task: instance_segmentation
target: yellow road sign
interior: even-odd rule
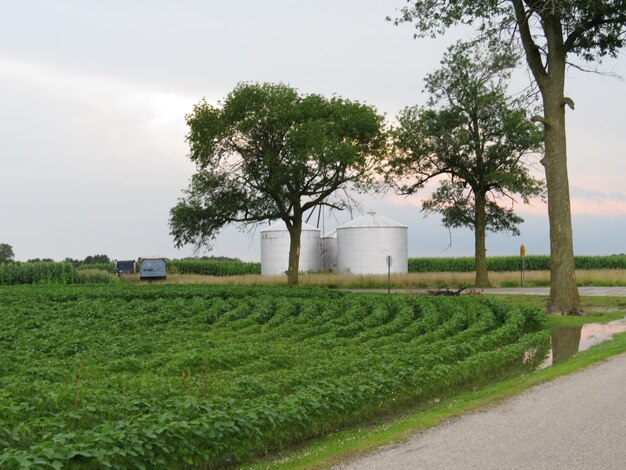
[[[520,248],[520,255],[521,257],[525,257],[526,255],[526,249],[524,245],[522,244]]]

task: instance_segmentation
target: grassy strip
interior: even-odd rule
[[[452,288],[474,286],[475,275],[473,272],[441,272],[437,273],[423,273],[391,274],[391,287],[405,289],[423,289],[447,287]],[[387,288],[387,275],[347,275],[331,273],[308,273],[300,275],[299,280],[300,285],[306,287],[336,288],[343,289],[380,289]],[[210,276],[195,274],[168,274],[165,283],[178,284],[242,285],[251,286],[287,286],[287,276],[265,276],[253,274],[233,276]],[[595,270],[591,271],[576,271],[577,281],[580,286],[602,286],[607,287],[626,286],[626,270]],[[520,287],[519,273],[511,272],[490,272],[490,280],[493,287]],[[525,287],[549,287],[550,273],[546,271],[528,271],[525,275]],[[139,282],[139,275],[122,277],[126,282]]]
[[[458,396],[429,402],[427,408],[410,410],[408,414],[398,419],[389,419],[377,422],[369,426],[337,432],[310,443],[304,447],[281,454],[271,460],[266,460],[245,468],[258,469],[311,469],[326,468],[352,459],[384,445],[405,441],[413,435],[450,419],[514,396],[534,386],[583,369],[598,362],[619,354],[626,352],[626,333],[615,335],[613,340],[600,344],[574,356],[566,362],[529,374],[498,382]],[[574,319],[580,324],[600,321],[607,322],[615,319],[616,314],[609,314],[600,318],[578,317]],[[554,326],[564,324],[561,318],[551,318],[551,322]]]
[[[551,317],[552,326],[579,326],[589,322],[600,323],[604,323],[623,318],[626,314],[626,297],[602,296],[581,297],[581,303],[585,315],[580,317],[574,316],[561,316]],[[544,309],[548,301],[548,296],[532,295],[510,295],[498,294],[484,296],[498,301],[516,305],[522,307],[532,307]]]

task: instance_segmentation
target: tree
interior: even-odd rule
[[[5,263],[12,262],[14,259],[14,254],[12,246],[8,244],[4,243],[0,243],[0,263]]]
[[[406,195],[415,193],[431,180],[439,180],[439,186],[423,204],[423,211],[442,213],[445,227],[468,227],[474,230],[476,270],[475,286],[489,287],[486,259],[486,231],[507,231],[519,235],[517,225],[524,220],[514,213],[512,206],[517,195],[526,204],[530,197],[542,194],[543,183],[531,176],[523,161],[526,154],[541,151],[542,133],[529,119],[526,112],[516,101],[507,98],[505,92],[511,69],[515,64],[514,58],[505,53],[486,53],[472,50],[466,43],[450,47],[442,62],[442,68],[426,77],[426,91],[430,93],[429,108],[406,108],[399,117],[399,126],[393,133],[398,151],[390,161],[390,179],[398,192]],[[499,202],[506,197],[511,207],[503,207]]]
[[[82,264],[90,264],[107,263],[111,262],[109,257],[107,256],[109,255],[102,254],[98,254],[96,255],[90,255],[86,257],[85,258],[82,262]]]
[[[384,149],[383,118],[372,107],[336,97],[328,99],[316,94],[300,95],[295,89],[283,84],[253,84],[241,83],[231,92],[220,106],[213,106],[204,101],[200,102],[186,118],[189,129],[187,140],[190,146],[190,158],[198,167],[184,196],[171,211],[170,226],[176,245],[193,244],[199,247],[209,245],[224,225],[234,223],[244,226],[270,220],[284,220],[290,235],[289,262],[287,272],[289,285],[297,286],[302,224],[305,213],[320,205],[342,210],[349,202],[338,195],[338,190],[347,188],[353,183],[367,183],[372,175],[371,170]]]
[[[508,33],[512,45],[520,46],[542,99],[544,115],[535,117],[544,127],[545,156],[542,160],[545,170],[547,187],[551,253],[551,287],[547,313],[562,314],[576,314],[580,312],[580,301],[575,279],[569,188],[567,168],[565,120],[565,106],[574,107],[573,101],[564,95],[565,77],[569,56],[577,56],[587,62],[597,61],[607,55],[615,57],[626,39],[626,0],[408,0],[409,5],[401,9],[401,16],[394,22],[415,22],[417,36],[442,34],[449,27],[458,24],[475,25],[484,40],[488,40]]]

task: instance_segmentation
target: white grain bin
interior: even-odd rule
[[[264,275],[278,275],[285,274],[288,268],[290,241],[290,236],[288,231],[284,222],[281,221],[261,230],[261,273]],[[301,243],[299,267],[299,272],[320,271],[321,267],[320,246],[320,230],[310,225],[303,223],[301,237]]]
[[[391,273],[408,273],[407,227],[389,218],[379,215],[374,212],[369,212],[366,214],[337,228],[337,272],[341,273],[364,274],[387,274],[386,256],[392,256]]]
[[[328,233],[321,238],[321,265],[322,269],[326,272],[335,272],[337,264],[337,234],[336,230]]]

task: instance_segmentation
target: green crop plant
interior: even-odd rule
[[[110,273],[114,273],[115,269],[115,263],[109,262],[107,263],[83,263],[78,265],[77,268],[79,270],[96,270],[105,271]]]
[[[473,272],[475,268],[475,262],[473,257],[452,257],[448,258],[409,258],[408,272],[422,273],[433,272]],[[580,270],[626,269],[626,256],[619,255],[611,256],[575,256],[575,268]],[[503,256],[499,257],[491,257],[487,259],[488,270],[492,272],[504,272],[519,271],[521,267],[521,258],[517,256]],[[550,256],[533,255],[524,257],[524,266],[527,271],[550,271]]]
[[[226,260],[222,261],[212,260],[172,260],[168,262],[168,268],[179,274],[195,274],[215,276],[231,276],[251,274],[261,274],[261,265],[257,262],[246,262]]]
[[[0,264],[0,285],[31,284],[71,284],[77,282],[77,273],[76,269],[71,263],[61,262],[39,262],[21,263]]]
[[[476,297],[449,298],[409,296],[361,295],[317,289],[290,289],[270,287],[220,287],[180,285],[141,286],[119,283],[99,286],[0,286],[0,315],[4,320],[0,333],[0,467],[172,468],[186,465],[216,467],[234,463],[414,403],[460,390],[531,367],[540,360],[549,336],[541,310],[515,307]]]

